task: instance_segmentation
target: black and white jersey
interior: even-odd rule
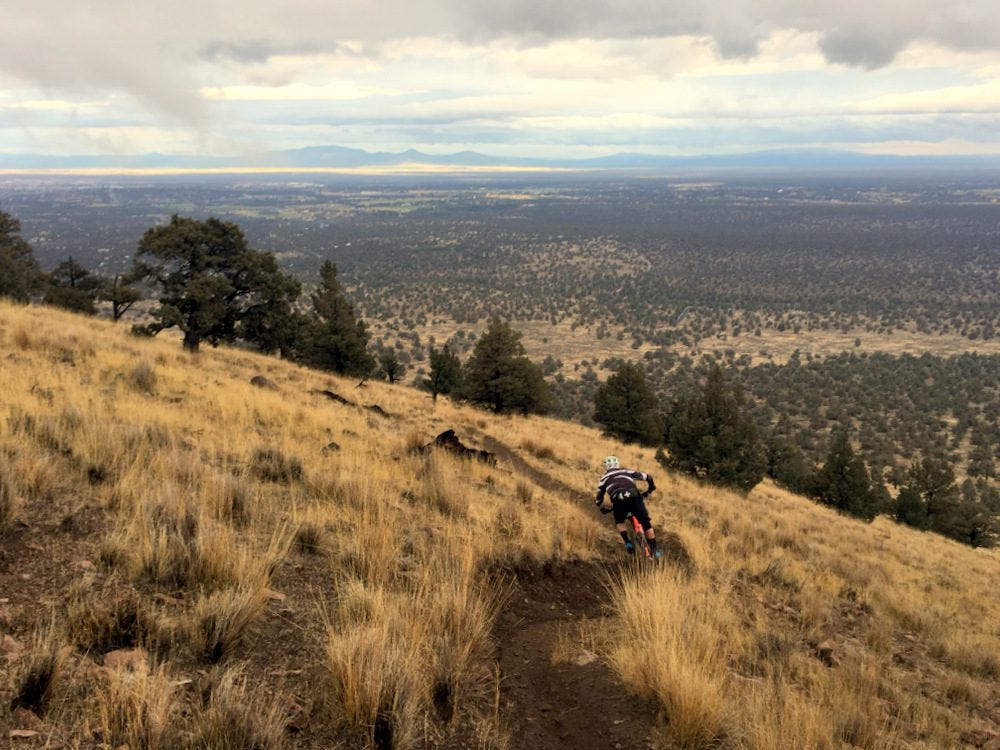
[[[652,491],[655,487],[652,476],[644,472],[622,468],[607,471],[602,477],[597,487],[596,504],[601,505],[606,493],[613,502],[624,493],[631,492],[640,493],[634,481],[643,481],[647,483],[647,491]]]

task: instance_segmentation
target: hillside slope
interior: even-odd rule
[[[103,321],[0,303],[0,635],[4,652],[0,736],[16,747],[379,747],[610,747],[631,737],[653,747],[990,747],[1000,744],[1000,554],[960,546],[883,521],[863,525],[765,485],[744,498],[659,474],[650,505],[671,561],[648,575],[621,566],[615,533],[588,503],[600,458],[610,452],[656,473],[652,454],[603,439],[597,432],[551,419],[496,417],[395,385],[355,383],[235,349],[185,354],[176,341],[137,339]],[[421,448],[448,428],[465,443],[497,453],[496,465]]]

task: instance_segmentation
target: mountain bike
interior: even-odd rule
[[[633,552],[637,559],[641,560],[645,559],[647,560],[652,558],[652,554],[648,542],[641,524],[630,511],[626,516],[625,521],[627,527],[626,531],[629,541],[633,547]]]
[[[632,546],[632,552],[637,560],[645,561],[652,560],[653,556],[650,549],[649,544],[641,524],[630,510],[626,515],[624,521],[629,542]],[[612,509],[605,506],[601,506],[600,510],[602,514],[611,513]],[[649,495],[649,491],[640,493],[645,500]]]

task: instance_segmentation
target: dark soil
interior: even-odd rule
[[[657,719],[655,708],[630,693],[600,658],[583,650],[568,662],[553,663],[552,656],[561,633],[575,634],[581,620],[603,617],[608,569],[597,564],[567,563],[519,572],[507,604],[497,621],[496,634],[501,675],[501,705],[510,731],[512,748],[559,748],[598,749],[655,747],[651,735]]]

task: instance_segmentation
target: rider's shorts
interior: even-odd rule
[[[651,527],[651,520],[642,496],[638,491],[630,491],[618,495],[611,498],[612,504],[613,517],[616,524],[621,524],[625,522],[628,513],[631,512],[646,531]]]

